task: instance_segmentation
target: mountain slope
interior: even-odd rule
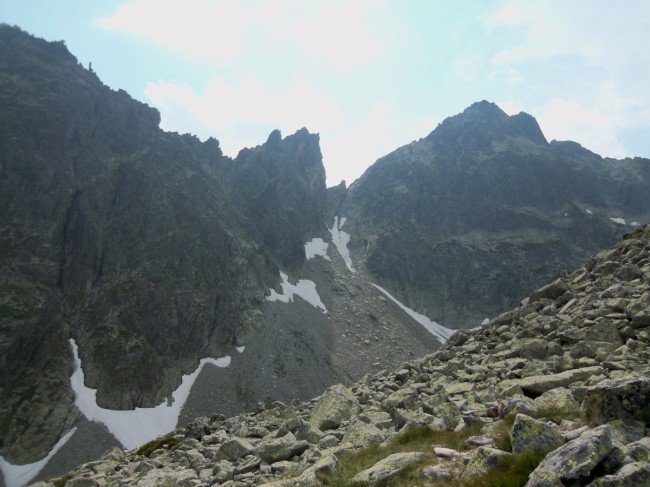
[[[628,234],[612,248],[601,252],[576,271],[533,292],[522,305],[499,316],[480,330],[458,332],[440,351],[403,364],[399,369],[373,374],[347,388],[339,383],[311,401],[263,406],[250,413],[229,418],[218,416],[198,418],[187,426],[131,452],[114,451],[97,462],[80,467],[60,478],[35,485],[49,487],[64,481],[124,485],[268,485],[273,487],[304,485],[413,485],[433,482],[438,485],[524,485],[534,487],[553,485],[646,485],[650,476],[650,295],[650,225]]]
[[[395,365],[412,354],[434,350],[440,343],[362,278],[354,278],[333,248],[308,261],[304,245],[316,237],[330,239],[331,218],[327,217],[325,177],[318,137],[304,129],[284,138],[276,130],[263,145],[242,151],[234,160],[223,156],[215,139],[202,143],[194,137],[159,130],[159,112],[103,85],[92,71],[82,68],[61,42],[50,43],[5,25],[0,27],[0,258],[0,454],[11,464],[29,464],[43,458],[74,425],[85,424],[69,382],[75,367],[69,339],[76,341],[87,388],[96,389],[96,408],[126,411],[172,403],[172,395],[203,358],[233,357],[231,367],[213,379],[227,393],[215,404],[208,389],[194,387],[186,411],[238,413],[260,401],[309,397],[333,382],[353,380],[381,365]],[[323,313],[298,297],[278,302],[266,301],[273,289],[280,293],[283,271],[292,285],[301,280],[311,281],[329,313]],[[116,438],[101,439],[96,435],[109,434],[95,425],[80,443],[78,462],[97,454],[97,445],[114,444]],[[197,384],[213,387],[204,373]],[[236,349],[248,347],[239,362]]]
[[[360,268],[410,306],[448,326],[457,327],[477,326],[485,317],[494,315],[513,305],[555,273],[575,266],[597,250],[612,244],[634,222],[650,222],[650,161],[638,158],[621,160],[604,159],[570,142],[547,142],[534,119],[525,113],[509,117],[494,104],[479,101],[460,114],[443,121],[428,137],[400,148],[379,160],[351,185],[336,212],[348,217],[351,253]]]

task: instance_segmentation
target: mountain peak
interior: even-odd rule
[[[473,118],[481,118],[487,120],[504,120],[508,118],[508,116],[497,104],[485,100],[474,103],[464,110],[461,115],[464,117]]]
[[[514,139],[524,140],[538,144],[546,145],[547,142],[536,120],[532,116],[522,112],[516,115],[510,116],[494,103],[484,100],[472,104],[460,114],[445,119],[426,139],[433,142],[440,147],[446,146],[454,150],[459,147],[471,150],[489,150],[493,142]]]

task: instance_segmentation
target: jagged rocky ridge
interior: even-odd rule
[[[510,117],[493,103],[482,101],[473,104],[462,113],[446,119],[426,137],[399,148],[379,160],[345,191],[340,188],[331,190],[334,212],[349,217],[350,247],[357,267],[409,306],[452,328],[473,327],[513,306],[559,271],[575,268],[596,252],[611,245],[631,228],[630,223],[650,223],[650,160],[638,158],[619,160],[603,158],[572,142],[547,142],[534,118],[524,112]]]
[[[80,467],[61,478],[35,484],[41,487],[56,485],[179,485],[272,486],[320,485],[319,476],[338,471],[345,452],[388,443],[408,431],[425,429],[435,431],[480,428],[480,433],[467,439],[460,451],[431,444],[425,450],[395,453],[346,480],[373,485],[386,481],[410,465],[416,465],[410,476],[425,481],[454,478],[469,486],[514,455],[535,451],[541,460],[528,479],[526,487],[554,485],[637,486],[650,484],[650,225],[626,235],[617,245],[596,255],[581,268],[533,292],[520,306],[497,317],[481,329],[459,332],[438,352],[403,364],[399,369],[372,374],[348,388],[337,384],[312,401],[260,406],[254,412],[228,418],[219,415],[201,418],[150,445],[131,452],[114,451],[98,461]],[[496,448],[499,435],[509,437],[510,448]]]
[[[415,323],[410,325],[363,280],[340,274],[335,254],[330,264],[305,260],[305,243],[315,237],[327,236],[332,219],[327,217],[325,175],[317,136],[304,129],[283,138],[276,130],[262,146],[243,150],[233,159],[224,156],[214,138],[202,143],[196,137],[161,131],[159,112],[103,85],[92,70],[83,68],[61,42],[46,42],[7,25],[0,26],[0,222],[0,454],[12,464],[28,464],[40,459],[81,419],[69,384],[73,366],[68,339],[75,338],[84,367],[86,386],[97,389],[98,406],[117,410],[160,405],[180,384],[182,375],[194,371],[202,358],[237,354],[235,348],[247,347],[246,354],[219,377],[199,381],[205,386],[183,414],[232,413],[243,411],[261,400],[309,398],[333,382],[357,380],[375,364],[388,365],[435,348],[438,342]],[[326,315],[301,301],[288,305],[265,301],[271,290],[280,288],[280,271],[288,273],[292,283],[304,277],[317,282],[320,294],[330,312]],[[82,451],[91,457],[107,443],[95,437],[98,426]],[[216,403],[209,397],[215,389],[223,393]],[[354,319],[357,330],[340,333]],[[305,374],[299,381],[292,372],[299,370]],[[369,352],[381,359],[366,360]]]

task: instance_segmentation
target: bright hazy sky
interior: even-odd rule
[[[120,88],[161,111],[163,129],[218,138],[225,153],[234,157],[240,149],[262,144],[273,129],[279,128],[285,137],[304,126],[320,137],[329,186],[357,179],[372,162],[398,147],[427,135],[445,118],[458,113],[477,100],[488,99],[512,115],[522,110],[536,117],[548,139],[573,140],[604,156],[650,156],[650,0],[563,0],[559,1],[441,0],[101,0],[1,0],[0,19],[48,40],[64,40],[70,51],[86,66],[90,63],[101,79],[114,90]]]

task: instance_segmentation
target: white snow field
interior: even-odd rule
[[[457,330],[447,328],[430,319],[424,315],[418,313],[404,305],[395,298],[387,291],[378,285],[370,283],[376,288],[395,303],[417,322],[425,328],[442,343],[445,343],[449,337],[454,334]]]
[[[309,260],[316,256],[320,256],[327,260],[331,260],[327,253],[329,243],[324,241],[322,238],[315,238],[305,244],[305,249],[306,259]]]
[[[352,264],[352,260],[347,245],[350,240],[350,234],[340,230],[346,221],[346,217],[342,217],[339,222],[339,217],[335,216],[333,227],[329,231],[331,235],[331,239],[336,248],[346,264],[346,265],[351,272],[356,272]]]
[[[164,401],[158,406],[151,408],[137,408],[133,410],[112,410],[103,408],[97,405],[96,398],[96,389],[92,389],[84,385],[84,374],[78,354],[78,347],[74,339],[70,339],[74,356],[74,371],[70,379],[72,388],[75,395],[75,404],[88,420],[103,423],[108,429],[126,449],[133,449],[173,430],[176,426],[179,415],[189,395],[192,386],[201,371],[206,364],[211,364],[221,368],[228,367],[231,360],[230,356],[222,357],[218,359],[206,358],[201,360],[196,370],[190,374],[183,376],[181,385],[173,392],[171,401]]]
[[[626,220],[623,218],[616,218],[610,217],[610,220],[614,222],[622,225],[626,225]]]
[[[280,274],[282,281],[281,285],[282,289],[282,294],[280,294],[273,289],[270,289],[270,295],[266,297],[266,300],[272,302],[279,301],[285,303],[293,302],[294,298],[294,295],[297,295],[313,306],[319,309],[325,314],[327,310],[316,290],[316,285],[313,281],[304,279],[300,280],[295,284],[290,283],[287,275],[282,272]]]
[[[59,441],[53,447],[46,457],[31,464],[18,465],[14,465],[6,461],[4,457],[0,456],[0,469],[3,475],[6,487],[22,487],[35,477],[66,442],[73,436],[77,429],[75,426],[59,439]]]

